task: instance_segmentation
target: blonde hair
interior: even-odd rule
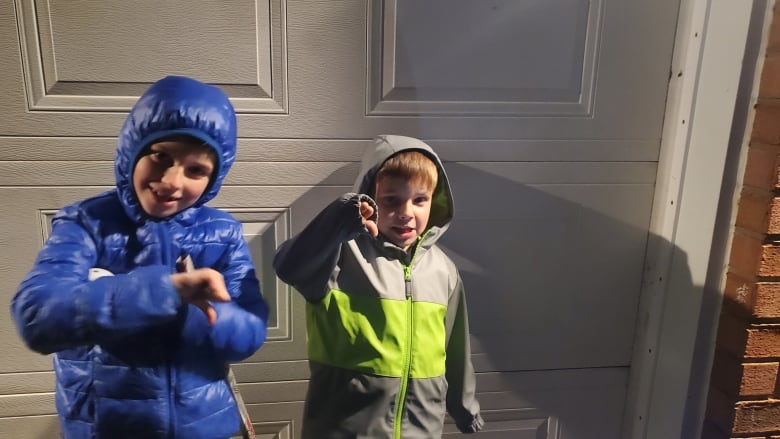
[[[436,165],[430,157],[419,151],[412,150],[408,151],[403,151],[392,156],[384,162],[376,173],[375,182],[385,176],[402,178],[413,181],[418,181],[424,184],[428,188],[434,190],[438,180],[438,170]]]

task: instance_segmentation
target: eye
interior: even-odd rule
[[[187,168],[187,173],[193,178],[209,178],[211,174],[212,170],[204,166],[196,165],[198,166],[191,166]]]
[[[398,198],[394,196],[385,196],[387,197],[382,197],[380,201],[380,204],[386,207],[391,207],[397,205],[399,202]]]
[[[426,196],[419,196],[421,197],[417,197],[414,199],[414,203],[420,205],[426,204],[429,200],[430,199]]]
[[[171,160],[168,154],[164,152],[160,151],[156,151],[152,150],[147,156],[155,163],[164,164],[170,164]]]

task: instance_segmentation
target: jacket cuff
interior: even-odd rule
[[[462,433],[474,433],[478,432],[482,430],[484,426],[484,420],[478,412],[477,414],[467,422],[458,421],[457,426]]]
[[[368,194],[364,194],[351,193],[347,195],[352,202],[359,208],[361,202],[366,202],[372,207],[374,211],[372,215],[369,219],[375,221],[378,219],[378,207],[375,201]],[[361,215],[358,213],[359,217]]]
[[[369,220],[376,222],[378,219],[378,207],[375,201],[369,195],[356,193],[347,193],[342,198],[342,202],[347,206],[354,206],[356,215],[355,218],[358,226],[358,230],[363,233],[368,233],[368,229],[365,225],[360,212],[360,206],[361,202],[367,202],[373,209],[373,213]],[[353,235],[349,238],[355,237]]]

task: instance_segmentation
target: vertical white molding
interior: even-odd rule
[[[632,364],[623,436],[627,438],[681,438],[698,328],[720,191],[753,2],[726,0],[682,0],[680,8],[656,186],[634,354]]]

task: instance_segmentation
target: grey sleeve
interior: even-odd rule
[[[297,235],[281,244],[276,251],[273,263],[274,270],[280,279],[296,288],[308,301],[317,302],[326,294],[325,287],[339,259],[342,244],[363,233],[368,234],[360,215],[360,202],[365,201],[372,205],[377,214],[376,203],[367,194],[347,193],[329,204]]]
[[[447,410],[454,419],[459,430],[464,433],[472,433],[480,431],[483,427],[484,422],[480,414],[480,405],[476,398],[476,375],[472,364],[469,337],[469,328],[464,290],[461,278],[458,276],[456,287],[449,300],[446,320],[448,336],[446,350],[446,377],[449,384],[446,399]]]

